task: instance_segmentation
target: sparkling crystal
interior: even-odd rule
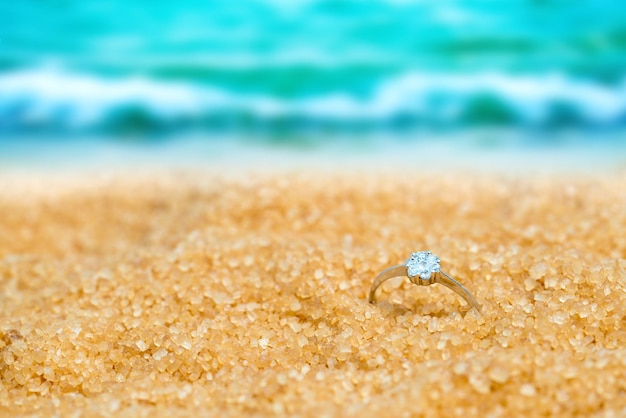
[[[432,274],[440,271],[440,261],[438,257],[434,255],[429,251],[418,252],[412,253],[406,263],[408,274],[411,277],[418,276],[422,279],[426,280],[430,278]]]

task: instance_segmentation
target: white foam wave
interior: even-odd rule
[[[127,109],[139,110],[164,123],[180,120],[201,120],[213,115],[244,114],[263,120],[271,120],[293,117],[303,120],[328,120],[349,124],[356,121],[385,122],[399,115],[406,116],[425,122],[464,123],[469,108],[485,97],[514,115],[516,123],[533,126],[549,122],[559,107],[572,110],[581,124],[601,125],[626,123],[626,80],[613,86],[567,77],[561,74],[522,77],[497,73],[446,75],[413,72],[395,77],[380,83],[367,98],[345,92],[304,99],[293,99],[231,92],[223,89],[179,82],[166,82],[137,77],[121,79],[107,79],[91,75],[70,73],[52,69],[34,69],[0,74],[0,127],[22,128],[34,125],[58,127],[69,129],[87,129],[104,127]]]
[[[413,73],[400,77],[385,84],[378,92],[379,98],[388,97],[390,101],[397,100],[393,105],[399,107],[405,106],[414,100],[416,106],[428,110],[429,99],[440,101],[449,108],[449,117],[453,118],[459,116],[464,105],[473,98],[484,96],[496,98],[499,102],[515,111],[518,117],[528,123],[542,123],[548,118],[555,104],[567,105],[579,111],[582,118],[594,123],[609,123],[622,117],[626,111],[626,77],[620,85],[610,87],[593,82],[568,78],[561,74],[553,74],[542,76],[514,76],[495,73],[487,73],[475,75],[434,75]]]

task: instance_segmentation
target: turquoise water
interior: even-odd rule
[[[494,126],[525,130],[616,130],[626,126],[626,3],[616,0],[421,0],[352,1],[338,0],[146,1],[0,0],[0,138],[24,134],[69,135],[91,133],[175,133],[189,130],[208,134],[241,133],[257,135],[339,133],[345,134],[461,130],[471,127]]]

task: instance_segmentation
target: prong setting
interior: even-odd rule
[[[407,268],[407,274],[412,281],[417,277],[419,277],[421,283],[425,282],[429,283],[434,274],[440,272],[440,259],[429,251],[412,252],[405,264]]]

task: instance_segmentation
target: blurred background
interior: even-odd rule
[[[593,168],[623,165],[626,158],[626,4],[616,0],[246,0],[235,1],[201,0],[156,1],[0,0],[0,168],[155,163],[206,165],[225,161],[274,165],[280,162],[297,164],[310,158],[328,161],[384,160],[412,164],[439,164],[444,156],[448,164],[509,167],[516,161],[524,169],[561,165]]]

